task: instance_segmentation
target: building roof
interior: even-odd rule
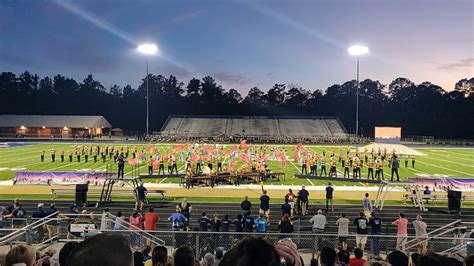
[[[86,116],[74,115],[70,116],[64,115],[0,115],[0,127],[18,127],[22,126],[29,127],[46,127],[57,128],[61,127],[78,128],[87,128],[85,127],[94,128],[112,128],[111,124],[102,116]]]

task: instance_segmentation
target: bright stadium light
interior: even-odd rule
[[[360,85],[359,80],[359,57],[363,55],[368,54],[369,50],[369,48],[365,46],[361,45],[352,45],[352,46],[348,48],[348,50],[349,54],[353,56],[357,56],[357,79],[356,100],[356,122],[355,135],[358,136],[359,122],[359,89]]]
[[[158,49],[157,45],[156,45],[152,43],[146,43],[139,45],[137,48],[138,52],[149,56],[153,55],[157,53]],[[148,74],[149,76],[148,69],[148,60],[147,58],[146,67],[146,111],[147,109],[146,118],[146,135],[150,134],[149,133],[149,99],[148,78]]]
[[[139,45],[137,49],[138,51],[138,52],[149,55],[153,55],[157,53],[158,49],[157,45],[156,45],[152,43],[146,43]]]
[[[357,56],[364,55],[368,53],[369,51],[368,47],[361,45],[354,45],[350,47],[349,47],[348,51],[350,55]]]

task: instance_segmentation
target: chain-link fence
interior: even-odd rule
[[[443,237],[435,237],[429,236],[422,238],[411,236],[399,237],[391,235],[353,235],[339,236],[335,234],[326,234],[322,232],[309,233],[300,231],[297,222],[295,222],[295,232],[290,234],[245,232],[210,232],[188,231],[146,231],[134,228],[124,220],[119,230],[112,230],[112,221],[116,218],[111,215],[107,218],[107,229],[101,227],[103,221],[101,220],[102,214],[88,215],[60,215],[56,217],[40,220],[3,221],[0,231],[0,245],[11,245],[16,243],[39,244],[46,244],[57,240],[66,241],[81,241],[95,234],[103,232],[110,232],[123,235],[129,242],[131,247],[136,250],[141,250],[147,245],[153,246],[160,245],[165,246],[172,250],[185,245],[192,247],[197,258],[201,258],[206,253],[213,252],[217,249],[228,250],[237,245],[241,239],[248,237],[261,237],[273,243],[285,238],[290,238],[296,245],[301,254],[311,254],[325,247],[340,249],[346,249],[351,252],[358,247],[363,249],[365,254],[376,255],[387,254],[395,250],[414,252],[430,251],[440,253],[454,253],[466,250],[468,242],[474,242],[473,238],[468,238],[466,233],[451,232]],[[21,222],[29,225],[19,228],[15,224]]]

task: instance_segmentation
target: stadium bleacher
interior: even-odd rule
[[[347,131],[337,117],[273,117],[259,116],[255,117],[233,116],[226,117],[198,116],[170,116],[161,129],[161,134],[188,136],[225,136],[229,137],[234,136],[259,136],[282,137],[347,137]]]

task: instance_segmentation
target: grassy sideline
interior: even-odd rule
[[[200,203],[240,203],[243,198],[215,197],[186,197],[189,202]],[[51,195],[41,194],[34,195],[30,194],[18,195],[6,195],[2,196],[2,200],[13,200],[14,198],[18,198],[26,200],[40,200],[48,202],[53,201]],[[354,205],[356,206],[361,205],[361,200],[356,200],[334,199],[334,205]],[[385,206],[404,206],[403,201],[397,200],[385,200]],[[321,206],[325,204],[324,199],[310,199],[310,204],[314,206]],[[434,205],[428,204],[427,207],[437,207],[446,208],[448,202],[444,201],[437,201]],[[115,196],[114,201],[120,202],[129,201],[133,201],[133,197]],[[74,201],[74,196],[60,196],[56,197],[55,201]],[[183,197],[166,197],[164,202],[180,202]],[[152,205],[154,204],[159,205],[161,202],[161,198],[156,197],[150,199]],[[474,202],[465,202],[462,207],[470,208],[474,208]],[[260,204],[259,199],[254,197],[248,199],[254,204]],[[89,197],[89,201],[96,201],[98,197]]]

